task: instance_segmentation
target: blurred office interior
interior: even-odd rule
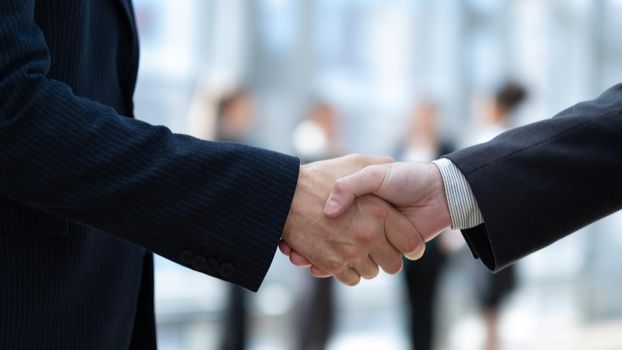
[[[309,109],[320,100],[337,111],[342,151],[394,156],[405,136],[413,106],[423,100],[434,101],[438,109],[441,137],[456,147],[468,146],[481,126],[476,116],[482,103],[505,80],[521,81],[530,95],[516,113],[513,126],[548,118],[577,102],[594,97],[608,87],[622,81],[622,0],[201,0],[134,0],[141,38],[140,73],[136,96],[136,115],[148,122],[169,126],[173,131],[214,139],[218,96],[240,87],[253,96],[253,116],[250,141],[253,145],[294,154],[294,130],[309,114]],[[499,349],[622,349],[622,234],[622,214],[615,214],[517,263],[518,286],[502,305],[499,323]],[[162,350],[220,349],[229,290],[225,283],[156,258],[156,287],[159,345]],[[404,276],[382,276],[354,287],[334,286],[334,322],[326,347],[331,350],[354,349],[410,349],[406,289]],[[259,293],[248,298],[248,349],[296,349],[302,298],[313,283],[305,271],[293,268],[279,252]],[[478,263],[464,247],[450,256],[441,273],[436,303],[435,349],[482,349],[484,340],[484,324],[477,303]]]

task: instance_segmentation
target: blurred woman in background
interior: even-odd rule
[[[429,350],[433,348],[434,332],[437,312],[436,307],[439,280],[449,254],[460,248],[464,242],[459,232],[447,229],[438,239],[426,243],[426,252],[421,259],[415,262],[404,259],[404,273],[409,302],[409,315],[410,321],[409,334],[412,348],[416,350]],[[446,153],[450,153],[454,149],[451,145],[441,139],[439,129],[440,120],[438,107],[433,101],[423,100],[415,106],[410,117],[408,133],[395,156],[396,160],[427,162],[431,161]]]
[[[499,348],[499,338],[498,325],[500,305],[515,287],[516,283],[516,274],[514,266],[510,266],[493,275],[480,264],[478,264],[481,274],[477,289],[478,296],[484,319],[486,331],[486,335],[484,347],[485,350],[495,350]],[[510,128],[516,111],[527,96],[527,90],[520,84],[509,80],[499,88],[492,98],[483,105],[483,110],[480,114],[482,118],[482,126],[475,141],[479,143],[486,142]]]

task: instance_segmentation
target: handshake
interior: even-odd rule
[[[344,157],[321,161],[301,166],[298,183],[279,247],[295,266],[308,267],[314,277],[333,277],[348,285],[356,285],[361,278],[371,279],[377,276],[380,267],[389,274],[397,274],[402,268],[402,255],[413,261],[419,259],[424,253],[425,243],[450,226],[451,222],[443,181],[440,172],[434,164],[420,163],[394,163],[391,158],[350,155]]]

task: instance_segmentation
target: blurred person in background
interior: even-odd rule
[[[246,90],[239,88],[223,94],[216,102],[216,109],[215,140],[220,141],[236,142],[251,145],[251,132],[256,113],[253,98]],[[250,292],[239,286],[232,284],[227,284],[228,292],[228,298],[224,310],[224,321],[221,346],[221,350],[243,350],[247,348],[249,329],[248,315],[249,299],[253,296]]]
[[[478,119],[476,121],[480,125],[474,138],[474,143],[482,143],[487,142],[498,135],[510,129],[513,125],[513,119],[517,110],[522,104],[527,96],[527,89],[521,84],[512,80],[502,83],[492,96],[485,99],[482,103],[478,105],[475,112]]]
[[[545,120],[509,130],[486,142],[451,153],[430,163],[406,162],[369,166],[355,174],[337,180],[325,205],[324,213],[333,218],[345,213],[357,197],[372,194],[389,201],[406,214],[427,242],[450,226],[461,230],[474,258],[478,258],[492,271],[499,271],[520,259],[622,209],[622,187],[618,186],[622,171],[619,151],[622,147],[622,83],[611,88],[592,100],[576,104]],[[312,273],[326,275],[323,271],[312,267]]]
[[[404,262],[405,269],[403,273],[407,287],[409,303],[409,313],[410,323],[409,334],[412,348],[418,350],[429,350],[433,348],[434,332],[437,312],[435,308],[439,280],[448,255],[460,247],[460,243],[456,244],[456,240],[462,241],[459,234],[455,236],[456,231],[444,233],[438,240],[429,241],[426,245],[426,252],[416,264],[406,260]],[[396,155],[396,159],[400,161],[410,161],[429,162],[444,154],[452,152],[452,145],[442,140],[439,130],[440,119],[439,108],[435,102],[425,99],[415,105],[410,117],[408,132]]]
[[[296,334],[296,350],[320,350],[325,349],[334,326],[334,312],[333,280],[329,278],[320,279],[310,278],[308,282],[310,286],[303,291],[299,305],[302,305],[298,318]],[[293,144],[294,150],[304,163],[330,158],[344,154],[340,135],[338,115],[334,107],[325,102],[314,102],[311,107],[309,114],[293,131]]]
[[[311,105],[309,115],[297,125],[293,132],[293,144],[294,152],[301,157],[302,162],[306,163],[322,159],[330,158],[344,154],[339,125],[338,115],[334,107],[325,102],[316,102]]]
[[[216,107],[216,132],[215,136],[218,141],[227,141],[247,144],[251,144],[251,130],[255,120],[256,111],[253,98],[247,90],[240,88],[224,94],[217,102]]]
[[[439,128],[440,121],[439,108],[435,102],[430,100],[424,99],[415,105],[410,116],[407,133],[396,154],[396,158],[407,161],[427,161],[435,159],[440,155],[451,152],[453,148],[451,144],[441,139]]]
[[[498,331],[500,308],[502,303],[515,288],[516,284],[516,272],[514,264],[493,275],[480,263],[476,289],[480,305],[482,309],[486,332],[484,350],[495,350],[499,348],[499,336]],[[484,101],[483,110],[480,114],[482,126],[476,136],[475,143],[487,142],[496,136],[510,129],[515,112],[524,101],[527,96],[527,90],[520,84],[513,81],[507,81],[501,85],[489,101]]]

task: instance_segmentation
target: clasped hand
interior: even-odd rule
[[[344,157],[312,163],[301,167],[298,184],[279,247],[294,265],[310,268],[311,274],[316,277],[333,277],[348,285],[356,285],[361,278],[370,279],[376,277],[380,268],[390,274],[397,274],[402,268],[402,255],[412,260],[417,260],[424,254],[425,243],[450,225],[450,220],[441,176],[435,165],[422,163],[394,163],[391,158],[350,155]]]

